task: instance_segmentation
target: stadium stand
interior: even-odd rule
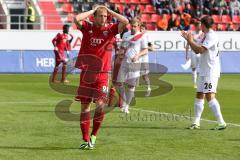
[[[44,19],[44,24],[45,22],[44,29],[50,30],[53,29],[62,29],[63,22],[62,24],[61,18],[56,9],[56,7],[53,1],[51,1],[39,0],[38,3],[39,7],[41,8]]]
[[[101,4],[105,5],[109,7],[113,10],[124,15],[130,20],[134,17],[139,17],[143,22],[147,24],[149,30],[159,30],[158,24],[164,16],[162,15],[167,15],[167,19],[169,20],[167,30],[179,30],[183,29],[186,30],[190,29],[194,29],[192,24],[197,20],[206,15],[211,15],[214,20],[215,24],[214,28],[221,28],[221,30],[226,30],[228,23],[232,30],[236,31],[240,29],[240,0],[38,0],[38,3],[36,3],[40,8],[42,12],[42,16],[44,17],[44,29],[61,29],[62,24],[67,23],[73,23],[73,17],[79,12],[83,12],[91,9],[94,4]],[[173,24],[171,17],[174,16],[174,27],[170,26]],[[73,25],[73,29],[77,28]],[[111,21],[116,21],[116,18]]]

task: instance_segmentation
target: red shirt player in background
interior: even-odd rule
[[[81,106],[80,123],[83,139],[84,142],[80,144],[80,149],[90,149],[94,148],[96,140],[96,136],[104,117],[104,110],[103,110],[107,103],[108,87],[108,73],[111,69],[111,59],[114,37],[124,29],[129,22],[125,17],[111,10],[104,6],[95,6],[94,9],[89,11],[78,14],[75,18],[75,23],[83,35],[81,47],[76,63],[76,67],[82,70],[80,77],[80,84],[77,93],[76,100],[81,102]],[[89,135],[90,123],[90,104],[93,100],[96,104],[96,108],[95,113],[93,119],[93,127],[92,131],[91,136]],[[120,22],[113,24],[107,23],[107,18],[109,15],[114,17]],[[93,23],[85,20],[90,16],[94,14],[94,19]]]
[[[73,38],[74,37],[70,34],[69,33],[69,25],[64,25],[63,28],[63,33],[58,33],[54,39],[52,41],[54,47],[55,59],[55,66],[54,71],[52,77],[52,82],[54,83],[59,82],[56,78],[58,71],[59,65],[62,64],[62,73],[61,82],[64,83],[69,83],[69,81],[65,79],[66,77],[66,73],[67,59],[65,56],[65,52],[66,50],[68,55],[69,53],[67,52],[71,50],[71,45],[70,45]]]

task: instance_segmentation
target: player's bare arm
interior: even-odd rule
[[[207,49],[205,47],[198,45],[195,41],[194,43],[193,37],[191,33],[192,32],[189,32],[181,31],[181,36],[185,39],[186,39],[191,48],[195,53],[199,53],[201,54],[205,52],[206,52]]]
[[[81,24],[82,21],[87,19],[89,16],[93,15],[96,10],[100,7],[102,7],[98,5],[96,6],[92,9],[92,10],[81,13],[80,13],[74,17],[74,22],[79,29],[83,28],[82,27],[82,22]]]
[[[132,60],[134,63],[136,61],[141,57],[147,54],[148,54],[148,48],[143,48],[145,49],[142,49],[140,53],[135,55]]]
[[[190,47],[189,43],[187,43],[186,48],[186,58],[185,56],[186,60],[188,60],[189,47]]]
[[[117,20],[120,22],[118,26],[118,32],[120,33],[125,29],[129,22],[128,19],[121,15],[107,8],[106,8],[109,14],[110,14],[114,17],[118,19]]]

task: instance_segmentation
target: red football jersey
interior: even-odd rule
[[[76,67],[80,69],[85,70],[97,72],[107,72],[111,70],[111,63],[112,51],[114,42],[114,38],[118,33],[118,23],[112,24],[107,24],[103,27],[97,27],[92,23],[91,22],[83,21],[82,23],[82,27],[80,31],[81,31],[83,35],[81,47],[76,63]]]
[[[57,47],[59,52],[61,53],[67,50],[71,50],[71,48],[69,40],[69,36],[70,36],[72,40],[73,36],[71,34],[59,33],[58,33],[54,39],[52,41],[53,44],[56,44],[56,48]]]

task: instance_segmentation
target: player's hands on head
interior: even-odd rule
[[[99,8],[106,8],[108,11],[108,8],[106,6],[102,5],[93,5],[92,9],[95,11]]]

